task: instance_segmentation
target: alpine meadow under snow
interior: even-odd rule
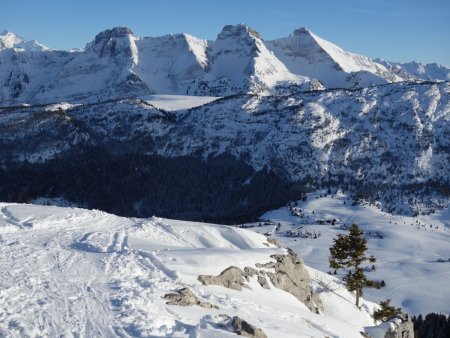
[[[390,298],[393,305],[412,315],[431,313],[450,314],[450,231],[450,69],[440,64],[401,63],[375,59],[349,52],[303,28],[296,28],[290,36],[268,41],[249,26],[227,24],[213,42],[184,33],[152,37],[138,37],[127,27],[117,27],[100,32],[84,49],[65,51],[52,49],[6,31],[0,34],[0,271],[0,337],[169,337],[332,337],[413,338],[411,318],[402,313],[384,323],[373,321],[379,302]],[[366,288],[359,309],[355,304],[355,293],[347,290],[344,280],[349,270],[329,271],[329,249],[338,234],[347,234],[352,222],[359,225],[368,244],[367,254],[376,256],[378,262],[362,266],[367,277],[384,287]]]

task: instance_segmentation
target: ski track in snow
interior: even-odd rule
[[[126,230],[114,231],[114,222],[105,241],[101,242],[101,232],[95,232],[96,225],[84,226],[82,217],[72,221],[81,225],[72,228],[70,232],[65,229],[38,231],[31,229],[22,232],[19,240],[8,241],[6,234],[1,237],[2,270],[6,272],[1,279],[0,304],[0,323],[4,323],[10,332],[20,336],[29,334],[33,335],[33,331],[27,331],[30,327],[47,336],[57,336],[67,334],[86,336],[136,335],[140,332],[135,326],[136,319],[145,322],[150,334],[155,324],[147,312],[136,306],[128,308],[129,304],[134,305],[148,306],[143,300],[147,299],[163,285],[169,290],[174,287],[176,276],[152,254],[128,249]],[[10,224],[23,228],[21,224],[6,207],[1,207],[3,218]],[[23,317],[30,321],[26,327],[22,322]]]
[[[238,316],[261,328],[268,336],[299,337],[360,337],[359,333],[364,327],[374,325],[370,315],[375,305],[363,300],[364,309],[359,310],[354,307],[354,298],[334,278],[310,268],[313,288],[324,289],[322,295],[326,310],[323,314],[314,314],[292,295],[274,287],[269,280],[270,290],[263,289],[253,276],[248,282],[250,288],[239,291],[217,286],[203,286],[197,279],[198,274],[218,274],[229,266],[245,267],[270,261],[270,256],[285,251],[267,243],[265,237],[246,230],[223,226],[155,218],[147,219],[123,218],[97,211],[68,208],[0,203],[0,337],[30,337],[41,336],[90,337],[231,337],[229,321],[219,315]],[[219,310],[196,307],[167,306],[161,296],[187,286],[202,300],[217,305]],[[332,290],[325,290],[324,285],[335,285]]]

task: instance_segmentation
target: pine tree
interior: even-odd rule
[[[356,291],[356,306],[359,306],[359,299],[362,295],[362,288],[367,284],[367,279],[361,266],[364,261],[376,262],[375,256],[366,257],[365,253],[367,249],[367,242],[363,235],[363,233],[356,224],[352,224],[348,235],[340,234],[333,240],[334,244],[330,249],[329,263],[331,268],[335,270],[346,268],[354,269],[343,279],[347,285],[348,291]]]
[[[401,309],[400,308],[396,308],[390,305],[390,299],[385,300],[387,301],[381,301],[380,304],[380,309],[376,310],[373,315],[374,319],[377,321],[386,321],[390,320],[394,318],[399,314],[401,313]]]
[[[355,291],[356,295],[356,306],[359,307],[359,300],[363,293],[362,290],[365,285],[367,281],[367,279],[364,273],[363,269],[358,267],[354,272],[349,271],[349,273],[345,278],[344,276],[344,280],[346,283],[347,289],[350,291]]]

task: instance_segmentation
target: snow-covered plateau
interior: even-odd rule
[[[135,336],[160,337],[232,337],[240,320],[251,324],[260,337],[361,337],[360,332],[367,330],[376,332],[371,314],[377,305],[363,299],[360,310],[354,304],[354,298],[336,278],[304,265],[298,260],[294,268],[303,273],[302,282],[315,301],[316,308],[312,311],[296,296],[274,285],[270,276],[277,276],[269,263],[289,256],[288,252],[269,243],[265,236],[246,230],[226,226],[178,221],[153,217],[148,219],[124,218],[94,210],[4,203],[0,203],[0,335],[11,337],[59,336],[78,337],[130,337]],[[199,275],[218,275],[230,266],[245,270],[247,274],[236,280],[242,288],[206,284],[199,281]],[[194,303],[189,306],[181,301],[178,305],[169,305],[167,299],[177,299],[177,292],[189,288]],[[166,294],[175,294],[175,298],[168,298]]]

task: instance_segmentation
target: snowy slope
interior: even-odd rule
[[[382,65],[371,60],[367,57],[355,54],[345,51],[341,48],[319,37],[305,28],[298,28],[288,37],[265,42],[268,47],[286,66],[289,70],[295,74],[301,74],[309,77],[318,79],[328,88],[340,88],[363,87],[373,85],[398,81],[401,79]]]
[[[234,26],[230,25],[225,26],[215,41],[209,43],[208,55],[208,66],[205,74],[202,79],[202,85],[200,89],[193,92],[203,94],[203,90],[204,92],[222,96],[236,93],[244,93],[248,92],[257,93],[264,92],[273,87],[287,83],[296,84],[304,84],[308,79],[299,75],[295,75],[288,71],[284,64],[273,55],[266,47],[258,33],[249,27],[243,24],[239,24]]]
[[[369,279],[384,280],[387,286],[380,289],[364,289],[365,297],[376,302],[390,298],[395,306],[401,307],[407,312],[413,314],[436,312],[450,314],[449,302],[450,294],[447,281],[450,277],[450,212],[448,208],[429,216],[409,217],[384,213],[374,206],[366,205],[352,205],[353,201],[340,192],[328,194],[324,191],[308,195],[307,201],[299,201],[294,214],[290,213],[287,207],[265,213],[260,219],[269,219],[276,224],[280,222],[281,226],[274,234],[283,244],[292,249],[304,258],[306,264],[322,271],[330,271],[328,264],[329,248],[338,233],[346,233],[344,226],[349,226],[354,222],[360,226],[368,240],[368,254],[377,257],[376,271],[367,273]],[[308,232],[313,235],[309,237],[288,237],[287,231],[300,232],[302,236]],[[259,232],[273,232],[276,226],[251,228]],[[335,225],[322,223],[335,218]],[[342,271],[338,275],[341,279],[346,273]],[[314,233],[320,237],[314,239]],[[372,265],[367,263],[368,268]]]
[[[399,76],[406,80],[437,80],[450,81],[450,68],[446,67],[446,66],[434,63],[424,65],[415,61],[406,63],[401,63],[386,61],[379,59],[375,59],[374,61],[383,65],[390,70]]]
[[[100,33],[88,44],[83,52],[71,53],[63,68],[51,81],[33,100],[40,102],[55,102],[66,101],[70,102],[87,101],[93,102],[118,97],[138,96],[151,93],[150,89],[132,70],[133,65],[138,61],[137,49],[134,37],[129,29],[122,27],[118,27]]]
[[[41,52],[51,50],[45,46],[34,40],[27,41],[21,37],[16,35],[12,32],[7,31],[3,31],[0,35],[0,50],[5,49],[14,49],[20,51],[33,52],[39,51]]]
[[[233,337],[224,315],[240,317],[264,331],[268,337],[360,337],[360,331],[374,323],[370,316],[375,304],[364,301],[361,310],[353,306],[354,298],[332,277],[310,268],[311,285],[321,297],[324,307],[323,313],[315,314],[294,296],[269,284],[270,289],[264,289],[251,277],[248,282],[249,287],[238,291],[219,286],[204,286],[197,279],[198,274],[217,274],[231,265],[241,268],[271,261],[271,254],[286,252],[269,244],[265,237],[245,230],[216,225],[184,222],[157,218],[145,219],[126,219],[101,212],[76,209],[0,203],[0,267],[3,272],[0,276],[0,335],[15,337],[24,336],[118,336]],[[202,300],[219,308],[186,307],[165,304],[164,295],[188,286]]]
[[[140,58],[133,68],[136,73],[155,93],[166,94],[188,94],[190,85],[201,77],[208,62],[206,55],[207,41],[196,38],[188,34],[172,34],[161,37],[149,38],[143,38],[136,41],[137,49]]]
[[[163,109],[167,111],[173,111],[182,112],[189,109],[201,106],[216,100],[221,97],[197,96],[171,95],[151,95],[142,97],[143,101],[144,100],[155,107]]]
[[[51,50],[35,41],[26,41],[22,38],[10,32],[3,32],[0,36],[0,101],[1,105],[8,105],[20,102],[26,102],[35,98],[54,77],[58,74],[69,57],[69,53],[62,51],[57,51]]]
[[[361,197],[379,201],[385,211],[409,214],[432,211],[448,206],[449,200],[445,190],[449,181],[449,135],[450,88],[448,83],[398,83],[358,90],[333,90],[310,93],[301,93],[284,97],[272,96],[242,96],[223,98],[177,114],[157,109],[150,103],[137,99],[106,102],[50,112],[39,106],[2,109],[0,116],[1,159],[41,160],[86,143],[111,149],[120,142],[127,149],[169,157],[198,156],[205,158],[228,154],[244,160],[256,170],[266,168],[303,186],[330,185],[361,193]],[[182,109],[198,105],[198,98],[191,102],[185,97]]]

